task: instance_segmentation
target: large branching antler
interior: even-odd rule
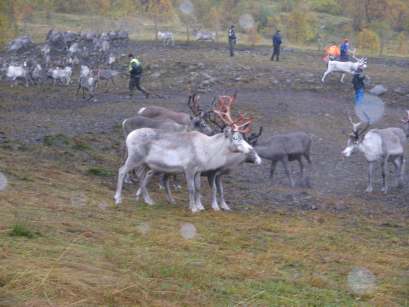
[[[194,116],[198,115],[202,110],[201,110],[199,102],[200,96],[195,93],[194,94],[189,96],[188,101],[188,107],[189,107],[191,111]]]
[[[220,96],[213,111],[219,117],[221,121],[225,123],[226,125],[231,127],[233,131],[237,131],[245,134],[251,132],[252,117],[246,117],[241,113],[238,118],[234,120],[231,114],[231,106],[236,102],[237,92],[232,96]]]

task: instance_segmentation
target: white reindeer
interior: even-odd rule
[[[159,31],[158,34],[158,39],[162,42],[164,46],[168,46],[169,45],[174,46],[175,44],[174,36],[172,32],[163,32]]]
[[[322,81],[323,84],[327,75],[333,72],[341,72],[342,74],[340,82],[342,83],[344,82],[344,78],[346,73],[352,74],[360,68],[363,69],[367,68],[367,58],[357,58],[353,53],[352,57],[356,60],[356,62],[348,61],[349,62],[344,62],[333,60],[329,60],[328,63],[327,69],[324,73],[321,81]]]
[[[201,31],[197,31],[195,35],[195,39],[198,41],[210,41],[215,42],[216,40],[216,34],[215,32]]]
[[[347,146],[342,153],[344,156],[348,157],[356,150],[362,152],[369,164],[368,175],[368,185],[366,192],[373,192],[373,176],[375,161],[381,161],[383,184],[382,191],[386,194],[388,190],[387,176],[388,170],[388,162],[392,162],[395,166],[396,172],[399,177],[399,186],[402,186],[404,181],[405,163],[405,150],[407,142],[406,135],[402,128],[371,129],[367,132],[370,123],[354,123],[351,118],[349,118],[353,127],[352,132],[349,136]],[[360,127],[364,124],[363,128]]]
[[[59,79],[63,84],[69,85],[71,80],[72,70],[73,69],[69,66],[64,67],[66,68],[60,68],[58,67],[54,69],[50,69],[48,72],[48,77],[54,80],[53,81],[54,87]]]
[[[25,82],[25,86],[28,87],[29,75],[29,71],[26,60],[23,64],[24,65],[9,65],[7,68],[6,76],[14,82],[13,86],[17,83],[17,79],[23,79]]]

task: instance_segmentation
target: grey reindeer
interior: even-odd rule
[[[409,116],[405,121],[406,125],[406,133],[400,128],[371,129],[368,131],[370,126],[369,121],[354,123],[350,116],[349,119],[352,125],[352,132],[348,137],[347,145],[342,153],[345,157],[349,157],[355,151],[362,152],[368,162],[368,186],[365,192],[372,192],[373,188],[374,166],[378,160],[381,164],[383,182],[382,191],[386,194],[389,188],[387,179],[388,169],[388,163],[391,162],[395,165],[396,174],[398,178],[398,186],[402,186],[404,181],[405,165],[405,155],[407,140]]]
[[[124,178],[129,171],[138,168],[142,168],[139,177],[141,192],[146,203],[153,203],[147,191],[146,186],[149,176],[149,172],[158,171],[168,173],[184,173],[186,178],[189,197],[189,207],[192,212],[197,212],[205,209],[201,203],[200,188],[200,176],[201,172],[222,168],[230,159],[233,155],[240,154],[253,156],[256,164],[261,163],[261,159],[254,150],[243,138],[240,132],[234,130],[235,126],[230,129],[226,129],[225,132],[210,136],[197,132],[168,133],[161,130],[146,128],[138,129],[131,132],[128,136],[126,140],[128,155],[127,159],[122,167],[118,170],[118,179],[117,188],[114,199],[117,206],[123,201],[121,195]]]
[[[231,156],[229,160],[221,167],[217,169],[212,169],[201,173],[201,176],[206,176],[212,192],[212,200],[211,205],[214,211],[219,211],[220,209],[227,210],[231,210],[224,198],[224,191],[222,179],[222,176],[230,173],[234,169],[244,162],[251,163],[256,163],[255,157],[251,155],[236,154]],[[208,119],[211,120],[223,132],[226,127],[230,127],[244,135],[250,131],[250,126],[252,122],[252,118],[246,118],[242,115],[234,121],[231,115],[231,106],[235,103],[237,96],[237,92],[232,96],[219,96],[216,104],[215,105],[216,99],[212,101],[213,110],[210,112],[214,114],[224,123],[221,126],[216,119],[211,119],[209,115]],[[164,184],[166,191],[167,200],[171,203],[175,203],[169,187],[169,183],[168,176],[164,176]],[[141,190],[138,190],[137,197],[141,195]],[[217,196],[219,196],[219,203]]]
[[[80,76],[77,90],[76,94],[77,96],[79,92],[82,88],[82,98],[85,99],[85,91],[87,91],[90,97],[86,100],[89,101],[94,97],[96,87],[98,80],[94,75],[92,71],[85,65],[81,65]]]
[[[195,130],[203,133],[207,135],[213,135],[213,130],[206,121],[207,115],[208,112],[203,111],[200,105],[200,96],[195,93],[189,96],[187,104],[191,112],[190,115],[183,112],[176,112],[163,107],[153,106],[144,107],[139,110],[137,116],[125,120],[122,125],[125,138],[133,130],[140,128],[151,128],[167,130],[169,132],[178,132],[191,130]],[[160,188],[166,188],[168,178],[165,179],[165,175],[163,173],[160,177]],[[180,191],[181,187],[175,176],[173,176],[175,189]],[[126,177],[127,182],[129,182],[129,177]]]
[[[304,175],[304,168],[303,158],[311,165],[310,153],[312,140],[310,135],[304,132],[294,132],[290,133],[273,135],[260,144],[258,144],[258,139],[261,135],[263,131],[263,127],[260,127],[258,135],[254,133],[246,138],[250,145],[252,145],[261,158],[266,159],[271,161],[270,177],[272,181],[277,163],[280,162],[283,166],[291,187],[295,187],[295,182],[291,174],[289,167],[289,162],[297,160],[300,168],[301,181],[305,186],[306,182]]]

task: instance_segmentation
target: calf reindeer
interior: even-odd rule
[[[373,192],[373,187],[374,167],[376,162],[380,161],[382,169],[382,174],[383,184],[382,191],[386,194],[388,190],[387,174],[388,172],[388,162],[392,162],[396,168],[396,173],[399,178],[398,186],[402,186],[404,181],[405,163],[405,152],[407,141],[405,132],[400,128],[372,129],[368,131],[369,127],[369,121],[364,123],[360,122],[354,123],[350,117],[349,119],[352,125],[352,132],[348,137],[347,145],[342,153],[345,157],[349,157],[354,151],[359,151],[363,153],[369,165],[368,172],[368,186],[365,192]],[[407,120],[409,121],[409,116]]]

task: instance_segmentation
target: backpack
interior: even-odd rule
[[[139,65],[136,63],[132,63],[131,68],[131,74],[133,75],[137,75],[142,73],[143,69],[142,70],[142,65],[139,64]]]

